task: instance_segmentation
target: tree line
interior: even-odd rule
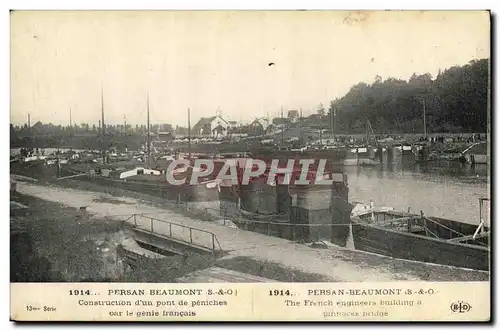
[[[327,113],[321,103],[316,112],[328,128],[334,121],[336,131],[340,133],[361,133],[365,131],[367,119],[377,133],[424,133],[424,111],[427,132],[459,133],[466,132],[487,132],[488,114],[491,108],[488,101],[489,71],[489,59],[472,60],[464,66],[454,66],[438,73],[435,79],[428,73],[420,75],[414,74],[407,81],[390,77],[384,80],[380,76],[376,76],[373,84],[359,83],[351,87],[348,93],[343,98],[332,100]],[[331,121],[325,120],[323,116],[328,116]],[[334,120],[331,115],[333,111]]]

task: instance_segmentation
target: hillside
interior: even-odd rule
[[[437,77],[433,79],[430,74],[412,75],[408,81],[392,78],[383,79],[377,75],[373,84],[360,83],[353,86],[345,96],[331,102],[329,110],[336,109],[336,128],[338,133],[359,133],[364,132],[367,118],[376,132],[393,133],[423,133],[423,114],[425,105],[427,132],[487,132],[487,114],[489,110],[488,97],[489,59],[473,60],[464,66],[455,66],[438,73]]]

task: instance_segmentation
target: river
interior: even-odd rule
[[[343,167],[348,177],[349,191],[349,200],[367,203],[372,199],[376,206],[389,206],[401,211],[407,211],[409,206],[414,214],[423,211],[425,215],[451,219],[478,225],[479,219],[479,198],[485,198],[489,197],[490,182],[488,178],[488,169],[486,165],[477,165],[473,167],[467,164],[453,163],[431,163],[426,165],[414,164],[386,164],[381,166],[361,167]],[[45,149],[45,153],[51,153],[55,149]],[[17,149],[11,149],[11,153],[17,153]]]
[[[345,171],[348,177],[349,191],[349,200],[367,203],[372,200],[376,206],[389,206],[402,211],[407,211],[409,206],[414,214],[423,211],[425,215],[451,219],[474,224],[479,224],[479,198],[489,198],[490,182],[488,178],[488,169],[486,165],[477,165],[473,167],[469,165],[445,163],[447,164],[419,165],[390,165],[371,167],[345,167]],[[489,202],[485,211],[489,213]]]

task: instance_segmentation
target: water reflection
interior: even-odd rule
[[[412,211],[418,213],[422,210],[426,215],[454,219],[476,224],[479,218],[478,198],[488,197],[489,184],[488,179],[488,166],[464,164],[457,162],[442,162],[437,162],[421,164],[402,162],[369,167],[343,167],[348,176],[350,200],[368,202],[372,200],[379,206],[391,206],[399,210],[407,210],[409,206]]]
[[[368,174],[373,177],[394,179],[408,176],[412,176],[417,179],[436,181],[457,181],[465,183],[488,183],[488,166],[484,164],[472,165],[459,162],[434,162],[432,163],[410,163],[388,164],[366,167],[357,167],[355,172],[356,176]],[[344,171],[350,173],[354,173],[351,167],[344,167]]]

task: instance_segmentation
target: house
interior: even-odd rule
[[[193,126],[192,131],[192,135],[202,136],[206,136],[217,137],[226,136],[228,133],[229,123],[220,116],[215,116],[211,117],[206,117],[208,118],[203,117]]]
[[[287,117],[290,121],[290,123],[297,123],[299,121],[300,115],[298,110],[289,110],[288,113]]]
[[[257,118],[259,119],[255,119],[251,124],[250,122],[250,131],[253,133],[251,134],[257,135],[264,134],[268,129],[270,125],[269,121],[265,118]]]

